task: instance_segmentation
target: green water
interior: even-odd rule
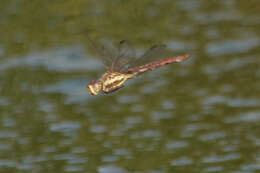
[[[126,1],[122,0],[104,1],[77,0],[73,1],[1,0],[0,5],[0,172],[7,173],[27,172],[52,173],[64,172],[81,173],[165,173],[169,172],[186,173],[255,173],[260,171],[260,48],[260,0],[173,0],[158,0]],[[127,82],[126,87],[110,95],[90,96],[85,87],[87,83],[98,78],[104,70],[99,59],[88,46],[86,34],[98,43],[105,39],[116,41],[124,39],[130,40],[139,53],[157,43],[167,44],[167,55],[177,55],[190,54],[192,58],[185,62],[168,66],[145,74],[134,80]]]

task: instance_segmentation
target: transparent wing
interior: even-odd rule
[[[101,46],[97,44],[92,40],[88,37],[87,38],[87,39],[91,47],[99,57],[102,61],[107,71],[108,70],[111,68],[111,67],[114,60],[115,54],[116,53],[114,49],[110,47],[110,48],[107,46],[101,45],[103,46]]]
[[[92,40],[87,37],[87,39],[92,48],[95,52],[101,59],[106,69],[106,70],[113,71],[118,71],[118,72],[131,61],[136,58],[135,50],[128,41],[124,40],[120,41],[118,45],[116,46],[111,45],[113,44],[107,42],[105,45],[100,46],[97,44]]]
[[[159,59],[161,54],[165,51],[166,45],[162,44],[158,45],[155,45],[153,46],[142,54],[141,56],[130,59],[128,63],[121,67],[120,71],[124,71],[123,72],[127,71],[127,69],[136,67],[142,65],[143,65],[156,59]]]
[[[127,72],[127,69],[137,67],[139,66],[160,58],[160,54],[165,50],[166,46],[162,44],[160,45],[155,45],[148,49],[145,53],[138,57],[136,56],[136,52],[135,50],[128,41],[124,40],[120,41],[118,45],[117,46],[113,46],[110,41],[110,44],[106,44],[106,46],[99,46],[93,41],[87,37],[88,41],[93,49],[96,53],[101,59],[106,69],[107,70],[112,71],[123,72]]]
[[[114,62],[112,66],[112,70],[117,71],[122,71],[123,68],[129,66],[129,64],[132,60],[136,59],[136,52],[135,50],[129,42],[125,40],[123,40],[119,42],[118,47],[118,51],[117,56],[114,60]]]
[[[144,59],[144,60],[148,58],[151,59],[153,59],[153,57],[157,57],[158,56],[166,49],[166,45],[162,44],[158,45],[155,45],[153,46],[149,49],[139,58],[140,60]]]

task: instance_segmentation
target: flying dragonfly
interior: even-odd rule
[[[129,79],[131,79],[147,71],[155,69],[162,66],[176,62],[180,62],[188,59],[189,55],[178,56],[166,58],[159,60],[152,61],[154,57],[158,57],[162,53],[166,46],[162,44],[153,46],[140,56],[136,56],[135,51],[129,43],[125,40],[120,41],[117,47],[108,49],[104,47],[98,47],[93,41],[88,38],[88,40],[92,47],[101,59],[107,71],[97,80],[90,82],[87,86],[90,95],[96,95],[102,92],[106,94],[111,93],[123,87],[125,82]],[[151,59],[151,61],[147,63],[143,63],[147,60]]]

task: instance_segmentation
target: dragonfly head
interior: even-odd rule
[[[88,87],[89,93],[89,94],[93,95],[97,95],[102,89],[102,85],[101,81],[96,80],[91,82],[90,82],[87,87]]]

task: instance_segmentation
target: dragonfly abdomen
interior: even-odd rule
[[[149,70],[153,70],[154,69],[171,63],[184,61],[185,60],[190,56],[186,55],[185,56],[181,56],[173,57],[161,60],[146,64],[147,65],[140,66],[135,68],[131,68],[126,71],[129,73],[134,73],[139,74],[145,72]]]

